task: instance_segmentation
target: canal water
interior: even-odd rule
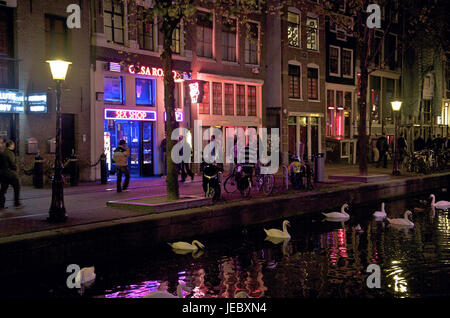
[[[412,221],[416,224],[413,229],[398,229],[373,219],[372,213],[380,208],[381,202],[375,205],[353,207],[349,209],[350,219],[344,223],[324,221],[320,213],[288,219],[291,225],[288,229],[291,240],[274,242],[267,239],[263,229],[281,228],[282,220],[204,236],[193,237],[184,241],[199,240],[206,248],[198,253],[182,255],[177,254],[166,244],[112,256],[107,259],[87,261],[80,266],[95,266],[97,277],[94,285],[81,296],[75,290],[66,288],[66,280],[69,274],[65,272],[38,278],[26,288],[17,288],[17,283],[7,287],[9,297],[31,296],[46,297],[121,298],[140,298],[153,291],[165,291],[176,295],[178,284],[183,283],[191,287],[191,292],[182,291],[182,297],[205,298],[233,298],[239,290],[246,292],[250,297],[291,298],[330,298],[359,297],[363,298],[386,297],[423,297],[450,296],[450,211],[435,210],[430,208],[430,200],[426,205],[420,201],[428,198],[429,194],[403,200],[385,201],[388,218],[401,218],[407,209],[413,211]],[[378,264],[380,271],[380,288],[369,288],[366,281],[373,272],[366,272],[370,264]],[[449,199],[448,192],[436,191],[436,201]],[[0,295],[6,295],[4,287]],[[373,274],[370,281],[375,282]]]

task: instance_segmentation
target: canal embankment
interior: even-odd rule
[[[382,200],[386,201],[428,193],[436,189],[449,188],[450,172],[438,174],[395,179],[388,181],[365,184],[357,183],[347,184],[343,183],[324,185],[312,191],[289,192],[274,196],[241,200],[232,202],[221,202],[210,206],[153,214],[148,214],[72,226],[68,226],[35,232],[15,235],[0,238],[0,276],[29,271],[31,266],[35,269],[66,265],[73,263],[79,264],[87,260],[113,253],[125,253],[130,250],[141,249],[149,251],[151,247],[166,242],[219,232],[291,217],[301,215],[315,214],[339,207],[345,202],[352,206],[374,203]]]

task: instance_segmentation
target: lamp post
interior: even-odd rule
[[[62,170],[62,131],[61,108],[60,102],[61,98],[61,89],[62,83],[65,79],[70,62],[59,60],[51,60],[46,62],[49,63],[53,79],[56,84],[56,143],[54,171],[54,175],[52,183],[52,194],[51,205],[49,211],[49,217],[46,219],[51,222],[63,222],[68,218],[64,204],[64,200]]]
[[[402,102],[400,101],[392,101],[391,104],[392,108],[394,112],[395,135],[394,140],[394,159],[393,170],[392,174],[396,176],[400,175],[399,167],[398,144],[398,131],[397,133],[398,127],[398,114],[401,108]]]

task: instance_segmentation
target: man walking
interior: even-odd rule
[[[14,155],[15,143],[12,141],[8,141],[6,144],[6,149],[0,153],[0,179],[1,183],[0,196],[0,210],[6,209],[5,204],[5,195],[10,184],[13,188],[14,192],[14,205],[16,209],[24,208],[20,201],[20,186],[19,179],[17,173],[17,168],[15,154]]]
[[[121,187],[122,179],[122,174],[125,174],[125,178],[123,186],[123,190],[126,191],[129,185],[130,175],[128,167],[128,158],[130,154],[125,140],[121,140],[118,147],[114,151],[114,160],[116,164],[117,176],[117,191],[118,193],[122,192],[122,185]]]

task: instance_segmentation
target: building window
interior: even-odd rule
[[[68,45],[67,36],[66,19],[64,18],[54,16],[46,15],[45,18],[45,35],[46,53],[46,57],[51,58],[59,58],[59,59],[68,57]]]
[[[136,105],[144,105],[153,106],[155,105],[154,100],[154,91],[153,86],[154,88],[153,80],[146,79],[136,78],[135,82],[136,98]]]
[[[139,48],[146,50],[154,51],[154,29],[153,16],[147,15],[145,12],[143,7],[139,7],[138,12],[139,10],[138,29],[138,40]]]
[[[300,83],[301,73],[300,66],[296,65],[289,65],[288,73],[289,79],[289,98],[301,99],[300,91],[301,92],[300,86],[301,87]]]
[[[245,39],[245,63],[250,64],[258,64],[258,54],[259,42],[258,37],[259,39],[258,32],[258,24],[254,23],[248,23],[249,28],[248,30],[249,32]]]
[[[196,51],[198,56],[204,57],[208,57],[208,58],[212,57],[212,38],[213,22],[213,18],[212,14],[200,11],[197,16],[197,47]]]
[[[353,52],[352,50],[344,49],[343,47],[342,52],[342,75],[345,77],[353,77]]]
[[[222,115],[222,83],[213,83],[213,114],[216,115]]]
[[[307,76],[308,80],[308,99],[313,100],[317,100],[319,99],[318,94],[318,69],[316,68],[308,68]]]
[[[203,85],[203,98],[201,103],[198,103],[198,108],[199,114],[208,114],[210,113],[209,106],[209,99],[210,101],[209,94],[209,82],[204,82]]]
[[[225,84],[225,115],[234,115],[234,85],[232,84]]]
[[[123,5],[120,1],[114,0],[104,0],[104,27],[105,35],[107,40],[115,43],[122,44],[124,43],[124,21],[123,23],[124,13]]]
[[[103,83],[104,89],[104,95],[103,100],[109,102],[114,103],[118,103],[122,104],[124,100],[123,95],[123,81],[122,77],[115,77],[105,76],[104,79],[104,85]]]
[[[307,41],[307,49],[314,50],[318,50],[318,19],[308,17],[307,20],[307,26],[306,30],[307,34],[306,33]]]
[[[335,110],[334,95],[334,91],[332,90],[327,90],[327,136],[334,136],[335,122]]]
[[[228,19],[224,18],[222,26],[222,56],[223,60],[228,61],[236,61],[236,19]]]
[[[373,123],[379,123],[380,121],[380,106],[381,100],[380,96],[381,90],[381,78],[379,77],[374,76],[370,76],[370,86],[371,114],[371,119]]]
[[[424,110],[424,122],[428,124],[431,124],[432,115],[431,110],[432,110],[431,103],[432,105],[432,100],[423,100]]]
[[[291,46],[296,47],[300,47],[300,15],[292,12],[288,12],[288,44]]]
[[[178,54],[180,54],[180,45],[181,41],[180,32],[180,23],[174,30],[172,36],[172,44],[171,48],[173,53]]]
[[[329,49],[329,71],[330,75],[332,75],[339,76],[340,70],[339,71],[340,65],[340,48],[338,47],[330,46]]]
[[[239,116],[245,116],[245,85],[237,85],[237,93],[236,91],[237,102],[236,115]]]
[[[254,86],[247,86],[248,95],[247,98],[247,104],[248,102],[247,108],[248,116],[256,116],[257,103],[256,102],[257,99],[256,94],[256,87]]]

